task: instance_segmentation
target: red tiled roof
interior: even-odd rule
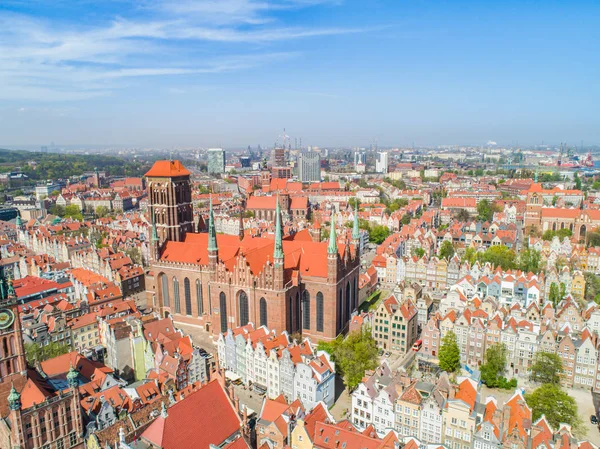
[[[147,177],[170,177],[187,176],[191,175],[191,172],[187,170],[179,160],[170,161],[168,160],[163,160],[161,161],[156,161],[153,166],[145,175]]]
[[[228,438],[240,430],[241,421],[229,400],[224,390],[218,381],[211,381],[207,385],[168,408],[166,418],[159,417],[142,433],[141,438],[163,449],[188,449],[207,448],[212,444],[219,446]]]
[[[240,241],[238,236],[218,234],[217,239],[220,261],[224,263],[229,271],[233,271],[239,256],[243,254],[251,271],[255,275],[261,273],[267,262],[273,263],[274,240],[270,238],[247,237]],[[298,270],[303,276],[327,277],[327,252],[328,242],[314,242],[287,238],[283,240],[284,266],[285,270]],[[167,242],[165,249],[161,257],[161,261],[169,261],[199,265],[208,265],[208,233],[187,234],[185,242]],[[338,250],[341,257],[343,255],[347,245],[338,244]]]

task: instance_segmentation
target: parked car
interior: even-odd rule
[[[596,416],[597,415],[592,415],[591,414],[590,419],[591,424],[597,425],[598,424],[598,420]]]

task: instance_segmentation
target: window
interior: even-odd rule
[[[259,302],[260,306],[260,326],[268,326],[268,322],[267,307],[266,299],[262,296]]]
[[[177,279],[173,277],[173,281],[174,301],[174,309],[177,314],[181,313],[180,303],[179,288],[179,284]]]
[[[69,435],[70,441],[70,446],[72,446],[76,445],[77,441],[77,436],[74,432]]]
[[[185,300],[186,314],[192,316],[191,293],[190,280],[186,277],[184,280],[184,290]]]
[[[168,278],[164,273],[160,275],[160,281],[162,289],[162,296],[163,306],[166,307],[170,307],[170,302],[168,286]]]
[[[324,313],[323,294],[319,291],[316,296],[316,309],[317,314],[316,321],[317,331],[319,332],[323,332],[324,328]]]
[[[200,280],[196,280],[196,290],[197,302],[198,314],[200,317],[203,313],[203,299],[202,284]]]
[[[310,295],[308,291],[304,290],[302,297],[302,313],[303,311],[302,327],[305,329],[310,329]]]
[[[224,292],[221,292],[219,296],[220,306],[220,311],[219,309],[220,316],[221,332],[226,332],[227,330],[227,307],[226,296]]]
[[[239,294],[239,314],[240,326],[244,326],[248,324],[249,320],[249,314],[248,299],[247,294],[242,290]]]

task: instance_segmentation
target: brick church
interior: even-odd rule
[[[332,225],[328,242],[313,241],[308,231],[301,231],[292,235],[284,235],[280,205],[277,200],[275,215],[275,235],[257,237],[216,234],[211,201],[207,232],[194,233],[190,173],[179,161],[157,161],[146,175],[151,209],[153,259],[152,272],[148,279],[148,306],[160,311],[162,315],[171,315],[176,322],[200,325],[216,334],[251,322],[258,326],[264,325],[277,332],[299,333],[317,340],[330,340],[346,330],[352,313],[358,306],[358,284],[360,260],[358,247],[359,233],[356,221],[351,241],[339,241]]]
[[[72,367],[64,377],[50,379],[42,373],[27,366],[18,311],[17,300],[11,281],[5,278],[4,269],[0,267],[0,448],[26,449],[33,448],[63,449],[70,448],[83,448],[83,428],[80,410],[79,373]]]

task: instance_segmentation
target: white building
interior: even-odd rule
[[[389,163],[388,153],[386,152],[378,152],[376,158],[376,172],[379,173],[387,174],[388,173]]]

